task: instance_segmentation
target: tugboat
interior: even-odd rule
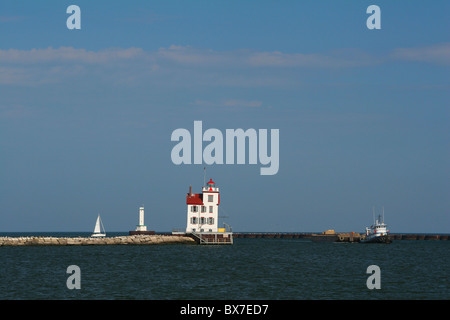
[[[387,226],[384,222],[384,207],[383,210],[383,216],[379,215],[377,220],[376,221],[374,216],[374,223],[370,228],[366,226],[366,230],[365,237],[359,241],[362,243],[384,243],[388,244],[392,242],[392,241],[389,235],[389,230],[387,230]]]

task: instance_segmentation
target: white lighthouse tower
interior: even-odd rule
[[[139,223],[136,228],[136,231],[147,231],[147,227],[148,226],[144,225],[144,206],[141,206],[139,209]]]
[[[132,235],[154,235],[156,231],[148,230],[147,231],[147,227],[144,223],[144,208],[143,204],[140,208],[139,206],[139,224],[137,225],[135,230],[133,230],[129,231],[129,234]]]
[[[198,233],[209,232],[215,233],[219,231],[218,224],[218,209],[220,202],[220,196],[219,189],[211,179],[202,189],[202,193],[198,194],[191,192],[191,186],[187,195],[187,222],[186,233],[190,233],[194,232]]]
[[[186,199],[187,207],[187,223],[185,233],[192,236],[197,243],[202,244],[233,244],[233,234],[230,226],[224,223],[230,229],[218,227],[218,212],[220,201],[220,196],[219,189],[211,178],[210,180],[202,189],[202,193],[192,193],[191,186],[189,188],[189,192]]]

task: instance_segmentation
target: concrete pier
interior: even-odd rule
[[[40,237],[36,236],[26,237],[0,237],[0,246],[37,246],[41,245],[45,246],[60,245],[130,245],[174,244],[194,244],[198,243],[189,235],[172,235],[168,233],[148,235],[144,234],[101,238],[83,237]],[[309,233],[233,233],[232,238],[254,238],[277,239],[311,239],[317,234]],[[391,240],[450,240],[449,235],[427,234],[390,234]],[[352,242],[357,242],[357,234],[352,233],[348,241]],[[351,233],[339,234],[346,236]],[[346,238],[341,241],[347,241]]]
[[[283,232],[273,233],[269,232],[265,233],[251,232],[234,232],[233,235],[234,238],[254,238],[277,239],[311,239],[317,234],[313,233],[297,233]],[[396,240],[450,240],[449,235],[445,234],[441,235],[439,234],[402,234],[390,233],[391,239]],[[336,236],[340,235],[344,235],[344,237],[351,237],[352,241],[356,241],[361,234],[355,233],[337,233]]]
[[[196,242],[190,237],[182,236],[160,235],[135,235],[131,236],[123,236],[99,238],[85,237],[4,237],[0,237],[0,246],[53,246],[57,245],[61,246],[82,245],[143,245],[166,244],[195,244]]]

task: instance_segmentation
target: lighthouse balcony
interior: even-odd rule
[[[212,187],[206,186],[208,187],[202,187],[202,192],[219,192],[219,188],[217,187]]]

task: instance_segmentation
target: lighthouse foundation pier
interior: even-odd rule
[[[233,234],[230,232],[215,232],[199,233],[193,232],[191,233],[186,233],[186,236],[190,237],[195,240],[197,244],[204,245],[222,245],[233,244]]]
[[[133,231],[129,231],[129,235],[131,236],[132,235],[154,235],[157,233],[154,231],[147,230],[143,231],[131,230]]]

